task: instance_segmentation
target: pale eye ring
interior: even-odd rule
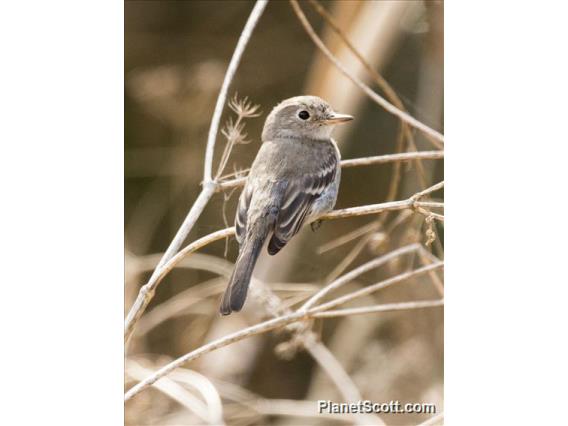
[[[303,120],[305,120],[309,119],[310,115],[308,111],[304,110],[303,110],[298,113],[298,117]]]

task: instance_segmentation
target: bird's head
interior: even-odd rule
[[[267,117],[264,127],[262,137],[262,141],[274,140],[280,138],[293,138],[319,140],[328,140],[330,137],[335,125],[349,121],[354,118],[349,115],[336,113],[327,102],[320,98],[315,96],[298,96],[283,101],[276,106]]]

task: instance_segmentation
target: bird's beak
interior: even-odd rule
[[[350,115],[337,113],[333,113],[324,120],[324,124],[328,125],[344,123],[350,121],[354,119],[354,117]]]

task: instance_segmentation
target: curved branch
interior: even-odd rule
[[[298,4],[297,0],[290,0],[293,9],[305,30],[316,45],[333,64],[350,80],[357,86],[368,96],[387,111],[396,116],[410,125],[424,132],[442,143],[444,142],[444,136],[439,132],[426,125],[405,112],[396,107],[392,104],[376,93],[369,87],[359,79],[350,73],[345,67],[328,49],[316,33]]]
[[[208,182],[212,180],[212,167],[215,143],[223,109],[226,101],[228,90],[239,64],[241,57],[254,29],[269,0],[257,0],[255,5],[241,34],[227,70],[216,104],[208,135],[207,145],[205,157],[204,172],[203,182]]]
[[[344,303],[365,294],[369,294],[380,289],[423,274],[431,270],[441,268],[444,264],[440,262],[392,277],[386,280],[338,298],[307,311],[300,310],[277,317],[240,330],[215,340],[174,360],[128,390],[125,395],[125,402],[177,368],[208,353],[249,337],[260,334],[303,320],[312,318],[316,313],[320,313],[331,307]],[[412,309],[426,307],[417,302],[413,302],[414,306],[409,305],[405,307],[398,306],[398,310],[402,309]],[[364,308],[371,312],[377,312],[381,309],[373,307],[374,308]],[[343,310],[335,311],[335,315],[341,315]],[[397,310],[391,306],[387,308],[382,310]],[[439,302],[431,306],[440,306]]]
[[[136,323],[152,299],[158,285],[167,274],[187,255],[211,243],[233,235],[235,232],[235,227],[229,227],[205,236],[193,242],[181,250],[174,256],[164,264],[156,268],[150,279],[140,290],[136,300],[129,313],[128,319],[129,329],[128,338],[131,334]],[[405,200],[335,210],[320,217],[321,220],[329,220],[355,216],[375,214],[393,210],[414,209],[420,213],[429,216],[435,216],[435,214],[424,210],[416,205],[420,198],[442,188],[445,183],[442,181],[416,194]]]
[[[216,186],[215,182],[211,180],[214,148],[222,112],[226,100],[228,89],[236,71],[245,48],[258,21],[267,4],[268,0],[258,0],[254,7],[240,36],[226,73],[216,104],[208,136],[205,158],[203,188],[197,199],[191,208],[186,217],[154,271],[149,281],[140,291],[138,297],[128,313],[125,322],[124,338],[126,343],[134,331],[135,324],[144,311],[152,297],[153,290],[159,281],[157,275],[159,270],[176,254],[212,196],[215,192]]]

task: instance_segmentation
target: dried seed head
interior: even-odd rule
[[[256,105],[249,101],[248,97],[244,97],[239,100],[237,92],[235,94],[228,104],[231,109],[241,118],[251,118],[260,116],[259,105]]]

